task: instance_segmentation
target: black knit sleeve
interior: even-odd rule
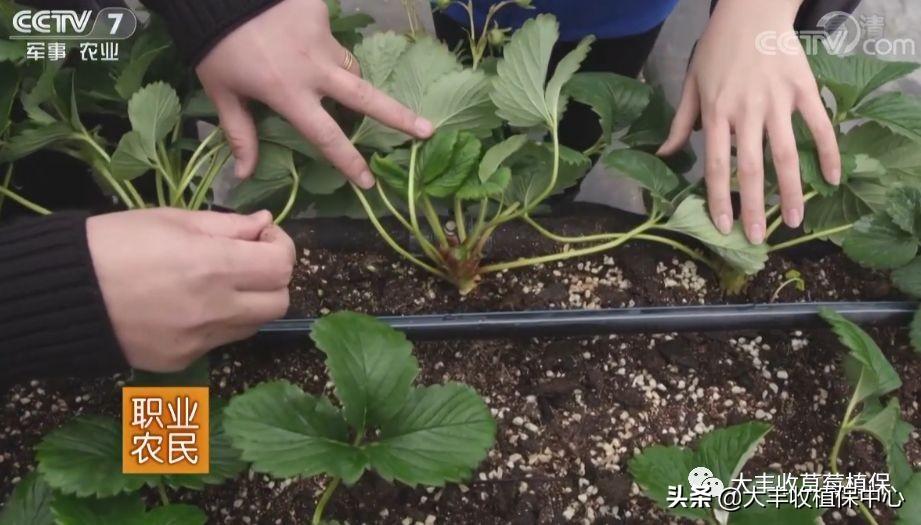
[[[189,62],[194,65],[201,61],[210,49],[223,37],[253,17],[279,2],[281,0],[142,0],[147,7],[164,18],[177,46]]]
[[[114,372],[127,366],[114,334],[94,270],[86,234],[86,215],[81,213],[57,213],[49,217],[22,220],[0,228],[0,383],[5,384],[36,378],[60,376],[88,376]]]

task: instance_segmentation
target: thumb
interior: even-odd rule
[[[197,212],[191,215],[191,226],[199,232],[205,235],[248,241],[256,241],[265,229],[272,225],[272,216],[270,212],[264,210],[248,215],[243,215],[205,211]]]
[[[215,102],[219,115],[221,127],[230,146],[235,159],[235,175],[242,180],[252,175],[258,160],[258,143],[257,130],[254,122],[244,101],[235,95],[228,95],[224,97],[219,97]]]

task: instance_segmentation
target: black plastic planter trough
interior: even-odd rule
[[[440,315],[384,316],[379,318],[413,339],[420,340],[601,335],[620,333],[711,332],[716,331],[780,329],[784,330],[812,328],[824,325],[818,313],[823,308],[831,308],[857,324],[883,326],[908,324],[918,307],[914,302],[829,302],[825,303],[799,303],[744,305],[713,305],[682,307],[625,308],[593,310],[473,313]],[[316,319],[303,319],[286,319],[269,324],[260,331],[264,335],[301,337],[309,333]]]
[[[818,313],[828,307],[860,325],[889,326],[908,325],[920,305],[910,301],[857,302],[820,302],[642,307],[587,310],[540,310],[412,315],[383,315],[380,319],[416,340],[477,339],[526,337],[565,337],[632,333],[706,332],[749,330],[793,330],[826,326]],[[304,219],[291,221],[285,225],[299,247],[320,248],[335,251],[390,251],[366,220],[334,219]],[[578,227],[581,219],[600,220],[619,227],[637,221],[637,216],[608,208],[580,205],[580,212],[550,219],[558,221],[558,228]],[[278,337],[298,337],[308,335],[316,318],[282,319],[262,328],[260,335]],[[527,244],[526,235],[513,224],[508,226],[502,241],[493,246],[493,252],[514,252]],[[815,258],[838,250],[829,243],[812,242],[797,249],[799,257]],[[410,247],[413,240],[394,227],[396,239]]]

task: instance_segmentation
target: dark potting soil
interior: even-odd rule
[[[498,422],[497,445],[467,484],[431,489],[393,486],[368,474],[353,488],[340,488],[328,506],[327,517],[352,523],[447,524],[666,523],[674,521],[644,498],[627,473],[627,461],[653,443],[694,446],[699,436],[719,427],[758,419],[774,425],[764,444],[744,470],[749,475],[767,471],[798,473],[827,471],[827,458],[849,395],[841,364],[844,349],[829,330],[802,332],[735,332],[731,334],[661,334],[562,339],[434,342],[415,345],[421,368],[420,385],[457,380],[471,385],[486,398]],[[349,309],[370,313],[424,313],[541,308],[575,308],[769,301],[790,268],[800,271],[806,280],[805,292],[788,285],[780,294],[779,301],[878,299],[894,298],[884,275],[860,269],[836,253],[806,252],[804,257],[776,257],[739,297],[723,296],[713,274],[665,248],[640,243],[594,257],[493,275],[466,297],[370,243],[361,253],[304,246],[309,234],[300,231],[300,259],[292,287],[292,313],[299,316]],[[119,414],[119,377],[91,381],[26,381],[4,392],[0,409],[0,490],[5,498],[17,480],[34,466],[33,448],[43,435],[78,414]],[[172,498],[200,505],[213,523],[298,524],[308,522],[324,479],[274,480],[263,474],[245,473],[232,482],[200,492],[176,492]],[[286,379],[313,393],[331,394],[321,355],[310,342],[264,339],[247,342],[212,354],[212,389],[223,399],[265,380]],[[921,427],[921,359],[912,352],[904,329],[870,330],[905,382],[899,393],[904,419]],[[842,471],[883,472],[883,450],[870,440],[857,439],[843,447]],[[517,233],[491,249],[494,255],[530,243],[546,247],[542,242]],[[906,449],[916,469],[921,468],[921,445],[916,431]],[[827,523],[861,522],[843,509],[825,513]],[[891,523],[891,514],[883,512],[879,522]]]

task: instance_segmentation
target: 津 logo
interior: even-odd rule
[[[57,10],[23,10],[16,13],[12,21],[14,30],[19,34],[10,35],[10,39],[29,40],[53,39],[58,40],[78,39],[85,40],[123,40],[131,37],[137,29],[138,22],[134,12],[127,8],[110,7],[100,10],[93,21],[93,11]]]

